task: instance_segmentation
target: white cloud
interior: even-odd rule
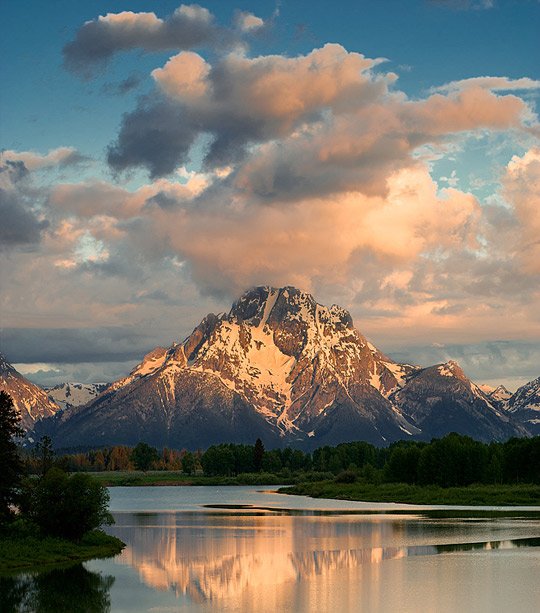
[[[236,16],[236,24],[239,29],[243,32],[250,32],[261,29],[265,25],[264,20],[258,17],[251,13],[247,12],[239,12]]]

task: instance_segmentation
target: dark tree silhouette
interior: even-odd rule
[[[253,459],[254,467],[256,472],[260,472],[262,468],[263,461],[265,452],[265,449],[261,439],[257,438],[254,448],[253,455]]]
[[[22,437],[24,433],[20,426],[20,416],[14,406],[12,398],[4,391],[0,391],[0,525],[6,523],[12,516],[11,506],[16,502],[18,490],[21,481],[23,470],[23,466],[19,455],[17,446],[14,439],[18,437]]]
[[[40,464],[40,472],[43,477],[53,465],[54,459],[54,452],[51,438],[45,434],[40,440],[36,446],[36,453],[38,460]]]

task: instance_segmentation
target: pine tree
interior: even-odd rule
[[[46,435],[41,438],[36,447],[36,453],[39,460],[40,468],[41,475],[44,476],[53,465],[54,461],[54,452],[51,438]]]
[[[253,455],[253,459],[254,467],[256,472],[260,472],[262,468],[263,458],[264,458],[265,450],[264,446],[260,438],[257,438],[254,448]]]
[[[11,505],[15,502],[23,471],[23,467],[14,438],[22,437],[24,433],[20,426],[20,416],[14,406],[12,398],[4,391],[0,391],[0,525],[6,523],[12,516]]]

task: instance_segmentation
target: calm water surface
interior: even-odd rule
[[[259,487],[149,487],[111,489],[111,507],[117,523],[108,530],[128,544],[117,558],[93,561],[67,569],[10,578],[0,586],[16,610],[117,612],[230,611],[250,612],[433,611],[501,611],[514,613],[540,611],[540,507],[534,511],[513,509],[510,515],[502,509],[486,508],[469,513],[466,508],[436,507],[318,500],[274,494]]]

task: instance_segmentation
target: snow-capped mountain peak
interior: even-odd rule
[[[517,390],[507,402],[506,405],[508,412],[527,426],[531,433],[535,435],[540,435],[540,376],[534,380],[524,385]]]
[[[357,330],[348,311],[336,305],[328,307],[319,303],[309,294],[290,286],[279,288],[263,286],[248,290],[233,305],[228,313],[208,314],[183,342],[155,349],[126,377],[110,385],[107,390],[86,406],[62,417],[54,424],[64,444],[77,444],[86,436],[105,443],[139,440],[141,428],[148,442],[196,448],[216,442],[232,441],[246,442],[261,436],[269,446],[293,442],[310,447],[360,439],[380,444],[406,437],[419,436],[429,438],[435,433],[457,430],[486,439],[501,439],[517,432],[506,413],[501,412],[465,374],[455,361],[426,368],[397,363],[382,353]]]

